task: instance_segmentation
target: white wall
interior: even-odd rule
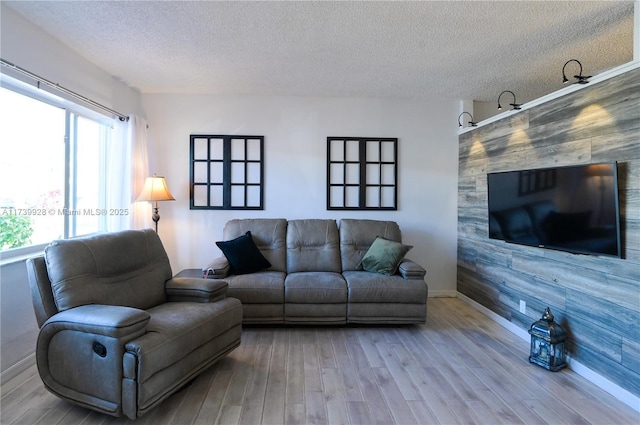
[[[479,122],[485,120],[498,114],[502,112],[497,109],[497,97],[495,102],[489,102],[473,101],[473,111],[474,121]]]
[[[335,218],[349,217],[394,220],[400,224],[405,242],[414,246],[408,256],[428,268],[427,280],[432,295],[453,295],[456,289],[457,227],[457,118],[458,102],[434,102],[374,99],[184,95],[145,94],[142,101],[150,127],[150,141],[151,171],[166,177],[170,189],[177,201],[160,203],[159,233],[167,249],[174,272],[187,268],[199,268],[220,254],[214,242],[222,239],[222,228],[227,220],[238,217]],[[189,210],[189,138],[190,134],[265,135],[265,211],[249,211]],[[399,141],[399,176],[398,211],[384,212],[326,211],[326,136],[398,137]]]
[[[3,59],[86,97],[126,115],[131,114],[142,115],[139,92],[85,59],[38,27],[27,21],[21,16],[0,2],[0,52]],[[54,93],[63,97],[69,97],[54,91]],[[13,75],[10,70],[3,69],[3,71]]]

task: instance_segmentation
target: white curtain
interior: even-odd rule
[[[135,199],[141,191],[149,172],[148,155],[147,147],[148,143],[147,130],[147,121],[141,118],[131,115],[127,121],[117,120],[114,130],[114,134],[107,162],[108,181],[107,204],[109,209],[117,209],[128,212],[128,214],[108,214],[107,231],[113,231],[151,227],[151,211],[149,202],[135,202]]]

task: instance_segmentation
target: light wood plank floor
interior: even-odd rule
[[[448,298],[429,299],[427,324],[422,326],[388,327],[245,327],[241,346],[186,387],[149,413],[134,422],[140,424],[465,424],[640,424],[640,414],[569,370],[552,373],[529,363],[527,343],[459,300]],[[115,418],[78,407],[58,399],[45,390],[34,366],[2,386],[1,424],[16,424],[109,424],[130,423],[127,418]]]

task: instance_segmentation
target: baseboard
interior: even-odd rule
[[[457,291],[455,290],[433,290],[429,289],[428,293],[428,297],[431,298],[443,297],[450,298],[456,298],[457,296]]]
[[[636,411],[640,412],[640,398],[584,365],[578,361],[567,355],[567,367],[590,382],[607,392]],[[475,309],[525,341],[530,341],[530,336],[527,331],[521,328],[463,294],[457,291],[457,297]]]
[[[32,353],[21,360],[17,363],[11,366],[4,371],[1,372],[0,377],[0,382],[4,383],[14,378],[35,364],[35,353]]]

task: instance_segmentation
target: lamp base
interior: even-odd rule
[[[156,205],[153,209],[152,220],[154,221],[155,225],[155,230],[157,234],[158,232],[158,221],[160,220],[159,209],[157,205],[157,201],[156,200]]]

